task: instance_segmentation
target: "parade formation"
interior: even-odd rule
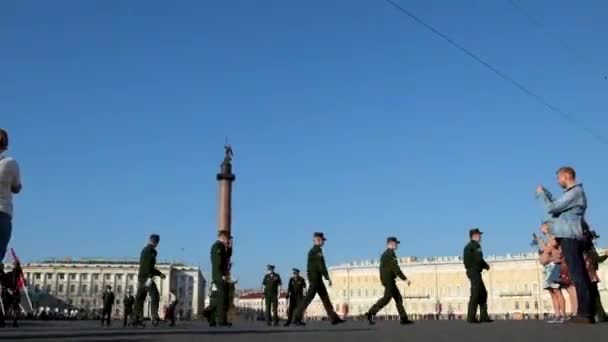
[[[571,167],[562,167],[557,172],[557,182],[564,191],[562,197],[555,197],[545,187],[538,185],[536,195],[547,211],[538,235],[534,233],[534,241],[539,250],[539,261],[543,266],[544,277],[543,288],[550,292],[555,314],[550,323],[590,324],[608,320],[608,316],[602,306],[599,292],[597,271],[599,263],[606,260],[608,256],[599,256],[593,245],[598,236],[585,221],[587,201],[582,185],[576,181],[576,171]],[[217,177],[220,185],[217,239],[212,245],[210,251],[211,272],[210,301],[202,314],[211,327],[229,327],[233,325],[228,315],[236,282],[232,278],[231,186],[236,177],[232,172],[232,149],[228,144],[225,148],[225,157]],[[306,310],[313,300],[318,295],[325,309],[329,322],[333,325],[344,323],[346,317],[340,317],[332,304],[326,285],[332,286],[323,251],[327,238],[323,232],[313,232],[312,245],[307,256],[306,280],[300,276],[300,269],[294,268],[287,287],[288,307],[286,325],[304,326]],[[125,307],[123,326],[144,327],[144,302],[150,297],[151,325],[159,325],[159,292],[154,278],[164,279],[165,275],[156,268],[157,250],[160,240],[159,234],[151,234],[140,254],[137,291],[134,297],[130,292],[122,299]],[[477,227],[468,231],[469,240],[463,251],[464,272],[470,282],[470,296],[466,320],[470,324],[493,323],[488,313],[488,293],[482,277],[482,272],[490,270],[490,266],[484,259],[481,243],[483,233]],[[403,304],[403,295],[396,284],[399,279],[409,285],[410,281],[400,268],[396,251],[400,243],[396,236],[386,238],[386,248],[380,257],[379,278],[385,293],[364,315],[371,326],[376,323],[376,314],[393,299],[402,325],[412,325]],[[19,166],[14,159],[6,155],[9,145],[9,134],[0,128],[0,257],[4,259],[12,233],[13,198],[22,188]],[[6,317],[13,317],[13,326],[17,326],[20,297],[25,285],[19,260],[13,252],[13,267],[5,273],[4,264],[0,263],[0,284],[2,288],[0,326],[4,326]],[[262,281],[265,304],[265,321],[270,326],[279,326],[278,301],[283,283],[273,264],[268,266]],[[102,325],[110,325],[116,295],[108,285],[103,294]],[[168,315],[172,327],[175,323],[175,306],[179,299],[172,290]],[[562,288],[569,294],[575,315],[566,318]]]

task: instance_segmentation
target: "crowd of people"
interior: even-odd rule
[[[548,218],[542,224],[540,229],[542,236],[534,235],[535,242],[539,247],[539,261],[543,265],[544,279],[543,286],[551,295],[555,316],[550,323],[562,323],[566,322],[588,324],[607,321],[608,317],[603,308],[601,301],[598,284],[600,280],[597,273],[599,264],[607,259],[608,255],[600,256],[595,248],[595,242],[599,237],[595,231],[591,230],[585,218],[587,206],[587,199],[582,184],[576,182],[576,171],[571,167],[562,167],[557,172],[558,185],[565,191],[561,197],[555,198],[544,186],[538,186],[536,193],[547,209]],[[563,291],[567,294],[570,304],[570,313],[566,312],[566,303]]]
[[[555,315],[549,322],[590,324],[600,321],[608,321],[608,316],[602,306],[598,284],[600,280],[597,273],[599,264],[608,259],[608,255],[599,256],[593,243],[600,237],[591,229],[585,219],[587,200],[582,184],[576,182],[576,171],[571,167],[562,167],[557,172],[557,180],[564,193],[557,199],[543,186],[537,186],[536,194],[544,205],[548,216],[541,226],[541,235],[534,235],[535,244],[539,246],[539,261],[543,266],[544,277],[543,288],[550,293]],[[308,254],[307,276],[308,284],[299,275],[299,270],[295,269],[288,290],[290,301],[287,325],[294,324],[302,327],[304,313],[316,295],[320,297],[330,322],[335,325],[345,322],[335,311],[329,297],[324,280],[331,286],[331,282],[323,254],[323,249],[326,239],[323,233],[317,231],[313,236],[313,245]],[[211,248],[211,279],[210,304],[202,313],[212,326],[230,326],[227,315],[230,294],[234,289],[234,283],[230,279],[232,248],[232,237],[228,231],[220,231],[218,239]],[[160,241],[160,235],[152,234],[141,252],[136,296],[124,301],[124,325],[143,326],[143,307],[145,299],[150,296],[152,325],[160,323],[159,313],[159,292],[154,280],[157,276],[164,280],[165,275],[156,268],[157,247]],[[15,159],[6,155],[9,144],[9,136],[5,130],[0,129],[0,259],[4,260],[12,233],[13,195],[20,193],[22,188],[19,166]],[[492,322],[487,309],[487,293],[481,273],[491,268],[485,261],[481,249],[481,231],[472,228],[469,232],[470,241],[465,247],[463,257],[467,276],[471,283],[471,293],[466,320],[470,323]],[[395,252],[400,242],[396,237],[389,237],[380,261],[380,280],[385,289],[384,295],[363,315],[370,324],[375,324],[376,314],[391,301],[395,301],[401,324],[407,325],[412,323],[403,306],[403,298],[396,284],[397,278],[409,282],[399,266]],[[22,311],[20,307],[20,288],[24,281],[19,261],[15,258],[11,272],[5,272],[0,262],[0,284],[2,288],[0,308],[0,326],[4,325],[5,317],[12,317],[15,327]],[[268,265],[269,273],[265,275],[263,283],[267,306],[264,317],[269,325],[278,324],[277,301],[282,280],[274,271],[274,266]],[[81,313],[76,309],[60,311],[44,307],[31,314],[34,319],[77,319]],[[102,324],[110,325],[114,295],[109,287],[103,295],[103,308],[99,314]],[[175,311],[177,299],[172,291],[166,316],[171,326],[175,324]],[[570,304],[570,312],[566,311],[565,293]]]

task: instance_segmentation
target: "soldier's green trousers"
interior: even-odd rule
[[[401,294],[394,280],[384,285],[385,290],[383,297],[378,300],[370,309],[368,312],[372,315],[376,314],[389,303],[391,299],[394,299],[397,310],[399,314],[401,320],[408,320],[408,317],[403,305],[403,299]]]
[[[481,272],[472,270],[467,270],[467,277],[469,278],[471,285],[470,299],[468,304],[467,321],[471,322],[476,320],[476,317],[478,306],[480,311],[480,320],[488,320],[489,318],[487,308],[487,291],[485,285],[483,281]]]
[[[229,292],[229,288],[227,283],[222,281],[218,281],[219,284],[216,284],[216,290],[210,293],[210,300],[209,305],[205,311],[205,315],[210,323],[217,323],[220,325],[226,324],[228,321],[227,314],[228,316]]]
[[[301,322],[303,318],[305,312],[307,308],[311,303],[317,294],[318,294],[329,318],[331,322],[337,321],[340,319],[333,307],[331,302],[326,288],[322,280],[314,280],[310,279],[310,284],[305,296],[294,312],[294,318],[295,322]]]
[[[278,294],[265,294],[265,308],[266,320],[268,324],[270,324],[272,319],[275,324],[279,322],[278,311]],[[271,318],[271,314],[272,312],[272,316]]]
[[[151,320],[156,321],[160,320],[158,312],[159,310],[159,303],[160,299],[158,290],[156,285],[154,282],[148,287],[145,286],[145,282],[138,282],[138,287],[135,299],[134,313],[135,321],[139,321],[143,320],[144,303],[148,294],[150,295],[151,309]]]

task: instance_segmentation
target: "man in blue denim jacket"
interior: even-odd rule
[[[550,192],[540,185],[537,189],[537,195],[543,202],[552,218],[551,234],[558,239],[571,277],[575,285],[578,301],[578,309],[577,316],[572,319],[571,323],[593,323],[593,310],[590,292],[590,280],[586,268],[583,254],[585,250],[584,233],[588,227],[584,218],[587,206],[586,196],[581,184],[576,183],[576,174],[574,169],[570,167],[562,167],[557,172],[558,183],[565,191],[559,199],[554,199]]]

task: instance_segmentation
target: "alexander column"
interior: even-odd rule
[[[221,166],[220,173],[217,174],[217,179],[219,183],[219,203],[218,207],[219,211],[218,216],[218,232],[223,231],[227,231],[230,235],[231,231],[231,199],[232,183],[235,179],[235,176],[232,172],[232,165],[231,163],[233,155],[232,149],[230,145],[225,145],[225,156]]]
[[[218,232],[225,231],[231,236],[231,201],[232,183],[236,178],[232,171],[232,164],[231,164],[233,153],[231,146],[227,144],[224,146],[225,150],[225,156],[221,166],[220,173],[217,174],[217,179],[219,183],[218,214]],[[229,282],[231,282],[229,294],[229,314],[234,312],[234,305],[233,301],[235,292],[235,286],[236,282],[231,281],[230,270],[227,277]],[[229,269],[232,265],[231,259],[229,262]]]

